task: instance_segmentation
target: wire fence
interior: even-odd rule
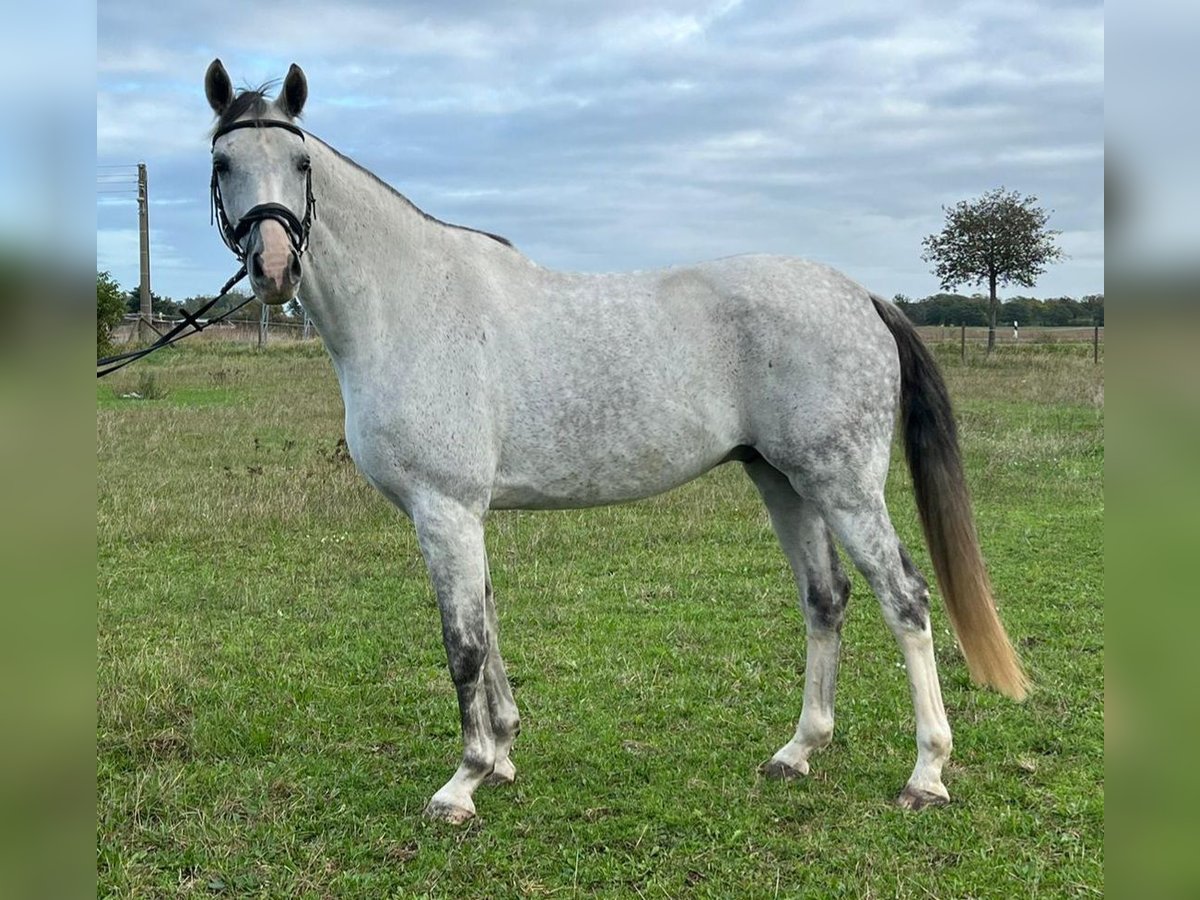
[[[1100,364],[1104,342],[1104,325],[1088,326],[997,326],[995,333],[995,347],[999,348],[1026,345],[1069,344],[1091,344],[1093,363]],[[984,326],[925,325],[916,327],[926,344],[948,344],[957,346],[963,364],[967,363],[969,355],[988,346],[988,328]]]
[[[208,327],[198,334],[188,336],[188,341],[225,341],[243,343],[253,343],[261,346],[270,342],[320,340],[315,325],[308,319],[289,320],[271,319],[265,315],[258,320],[244,319],[228,319]],[[138,323],[142,317],[136,314],[127,314],[121,323],[112,330],[111,339],[114,345],[131,344],[137,340]],[[182,318],[155,314],[148,319],[151,330],[161,335],[182,321]]]
[[[1020,326],[1016,328],[998,324],[996,328],[996,344],[1045,343],[1090,343],[1098,339],[1103,345],[1104,337],[1104,326]],[[964,336],[964,327],[957,325],[921,325],[916,328],[926,343],[961,342]],[[965,326],[965,338],[968,345],[986,345],[988,330],[987,326]]]
[[[188,340],[227,341],[263,345],[270,342],[320,340],[314,324],[307,318],[289,319],[269,318],[264,306],[264,316],[259,319],[229,319],[211,326]],[[1104,342],[1104,326],[1029,326],[1014,328],[1009,326],[996,328],[996,343],[997,347],[1029,344],[1092,343],[1098,353]],[[921,325],[917,329],[925,343],[952,343],[967,348],[987,347],[987,326]],[[129,313],[112,333],[113,344],[127,344],[136,340],[138,315]],[[161,334],[180,322],[181,318],[156,314],[150,318],[151,329]]]

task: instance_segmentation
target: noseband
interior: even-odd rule
[[[298,218],[293,211],[279,203],[265,203],[256,205],[242,215],[235,226],[231,224],[224,208],[219,185],[218,172],[214,166],[211,183],[211,211],[210,220],[218,223],[223,241],[240,261],[244,262],[245,254],[241,244],[254,225],[268,219],[275,220],[285,229],[297,257],[301,257],[307,248],[311,225],[316,216],[316,201],[313,193],[311,167],[306,170],[306,205],[303,219]],[[236,121],[223,127],[214,133],[212,141],[214,147],[217,139],[232,131],[243,128],[282,128],[295,134],[304,140],[304,132],[292,123],[275,120],[264,119]]]

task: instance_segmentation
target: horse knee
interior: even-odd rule
[[[501,711],[492,717],[493,730],[498,738],[516,739],[520,732],[520,719],[517,709]]]

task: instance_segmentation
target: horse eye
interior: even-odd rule
[[[229,164],[228,160],[222,157],[214,158],[213,165],[214,171],[220,174],[226,174],[229,170]]]
[[[311,163],[308,157],[298,159],[296,164],[298,171],[303,172],[309,171],[311,167]]]

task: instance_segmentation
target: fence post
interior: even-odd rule
[[[310,336],[311,323],[311,319],[307,313],[305,313],[304,318],[302,337],[302,340],[308,340]]]
[[[261,307],[261,313],[259,326],[258,343],[259,350],[266,344],[267,338],[267,333],[269,317],[269,308],[265,303]]]
[[[961,360],[964,365],[966,364],[966,328],[965,322],[960,326],[961,330]]]
[[[1099,325],[1097,322],[1094,326],[1093,340],[1094,358],[1094,364],[1098,364],[1099,336]]]

